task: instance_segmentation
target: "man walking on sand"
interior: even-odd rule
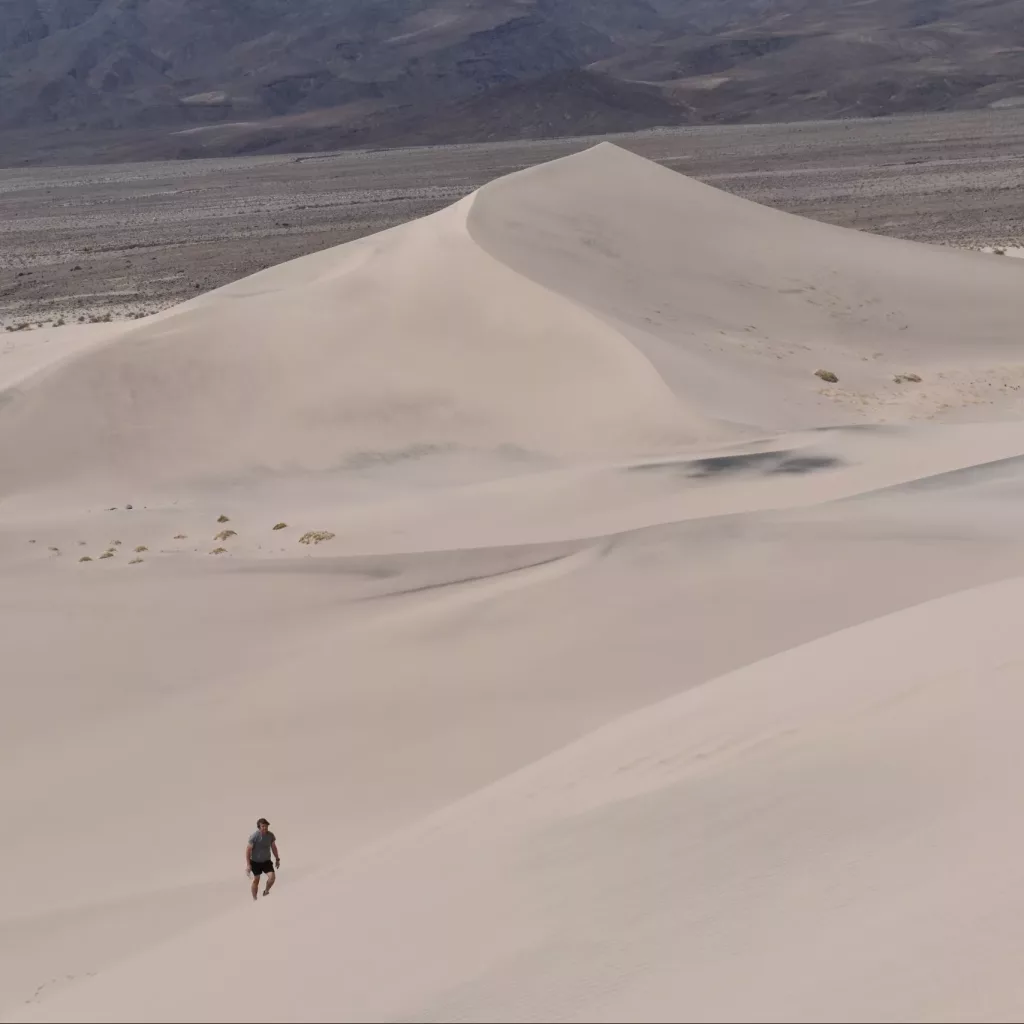
[[[276,837],[269,829],[269,822],[264,817],[257,820],[257,831],[250,836],[246,849],[246,876],[252,878],[251,893],[254,901],[258,899],[259,880],[261,874],[266,876],[266,883],[263,895],[267,895],[276,881],[275,868],[280,868],[280,858],[276,843]]]

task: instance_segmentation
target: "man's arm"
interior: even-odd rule
[[[245,855],[246,871],[247,875],[251,873],[251,860],[252,842],[247,843]]]
[[[280,858],[276,842],[276,839],[271,845],[272,852],[274,856],[275,860],[275,867],[280,867]]]

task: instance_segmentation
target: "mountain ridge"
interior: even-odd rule
[[[114,131],[123,139],[117,156],[187,156],[467,141],[624,131],[659,125],[796,120],[958,109],[1024,102],[1024,23],[1009,0],[868,0],[853,7],[831,0],[808,6],[797,0],[632,0],[624,5],[605,0],[472,0],[459,6],[451,0],[355,0],[344,5],[327,0],[0,0],[0,151],[29,150],[35,137],[67,137]],[[199,129],[199,138],[183,139],[179,133]]]

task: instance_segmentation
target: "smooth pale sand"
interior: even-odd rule
[[[1019,737],[1024,726],[1024,570],[1023,263],[851,232],[755,206],[608,146],[499,180],[433,217],[269,270],[135,324],[25,332],[0,346],[0,812],[5,896],[0,907],[0,1016],[13,1021],[1019,1020],[1024,1013],[1024,874]],[[270,817],[284,860],[274,898],[252,905],[243,873],[243,844],[258,815]],[[297,543],[308,529],[335,533],[318,546]]]

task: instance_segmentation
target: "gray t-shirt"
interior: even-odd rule
[[[272,851],[271,846],[276,840],[276,836],[268,830],[265,834],[259,831],[252,834],[249,839],[249,843],[252,847],[250,859],[253,862],[263,863],[272,861]]]

